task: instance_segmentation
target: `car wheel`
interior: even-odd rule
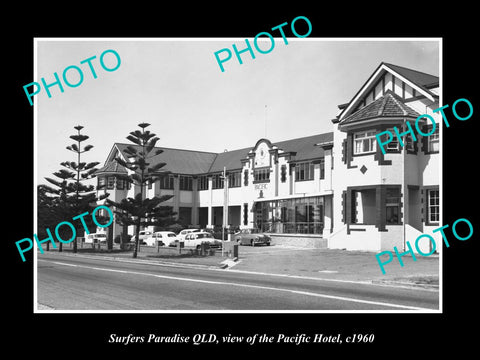
[[[202,249],[201,248],[201,245],[197,245],[196,248],[198,250]]]

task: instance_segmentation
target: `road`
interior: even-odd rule
[[[116,261],[105,259],[44,253],[38,257],[37,282],[37,299],[39,304],[58,310],[184,310],[188,311],[247,310],[251,311],[286,310],[365,310],[398,311],[413,310],[424,312],[438,310],[439,292],[422,289],[409,289],[355,282],[329,281],[318,279],[307,279],[245,273],[236,271],[180,266],[151,265],[133,262]]]

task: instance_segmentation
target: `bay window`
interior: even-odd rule
[[[356,155],[374,152],[376,151],[376,142],[375,131],[365,131],[363,132],[359,132],[354,134],[354,155]]]

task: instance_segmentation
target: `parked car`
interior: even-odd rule
[[[141,244],[144,239],[151,236],[152,235],[152,231],[146,230],[142,230],[139,232],[139,236],[140,242]],[[131,242],[135,242],[136,240],[136,235],[133,235],[130,240]]]
[[[85,243],[92,243],[96,244],[100,242],[101,243],[106,242],[107,238],[106,233],[102,232],[100,233],[91,233],[86,235],[85,239]]]
[[[170,246],[171,243],[175,243],[177,239],[176,235],[174,232],[168,231],[161,231],[153,233],[150,237],[145,238],[143,241],[146,245],[150,246],[154,246],[159,242],[161,247],[162,246]]]
[[[218,248],[222,246],[222,242],[214,238],[210,232],[199,231],[195,232],[191,232],[184,237],[186,238],[182,241],[185,247],[194,247],[199,249],[202,243],[208,243],[210,247],[214,248]]]
[[[258,229],[242,229],[234,235],[232,240],[237,242],[240,245],[249,245],[253,246],[257,245],[262,244],[269,246],[272,239],[267,234],[259,232]]]
[[[199,229],[186,229],[182,230],[177,234],[177,238],[179,241],[183,241],[184,240],[186,235],[193,232],[198,232],[201,230]]]

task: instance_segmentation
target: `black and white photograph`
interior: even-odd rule
[[[37,235],[42,247],[35,252],[37,277],[36,300],[38,311],[247,311],[398,311],[431,312],[440,310],[441,234],[433,231],[441,225],[441,113],[434,111],[441,106],[441,39],[340,39],[265,38],[250,42],[240,39],[39,39],[36,43],[37,78],[41,79],[36,101],[37,164]],[[213,54],[218,51],[234,57],[222,63]]]
[[[476,157],[478,102],[473,10],[468,5],[361,3],[290,7],[279,4],[265,12],[245,4],[224,4],[220,7],[184,5],[182,11],[140,3],[124,5],[100,4],[58,9],[49,4],[35,4],[13,15],[16,25],[5,30],[6,110],[3,154],[7,212],[5,258],[6,350],[34,349],[32,356],[66,357],[169,356],[302,356],[379,356],[399,352],[417,357],[446,353],[447,349],[471,351],[475,343],[476,328],[467,327],[476,307],[475,284],[478,231]]]

